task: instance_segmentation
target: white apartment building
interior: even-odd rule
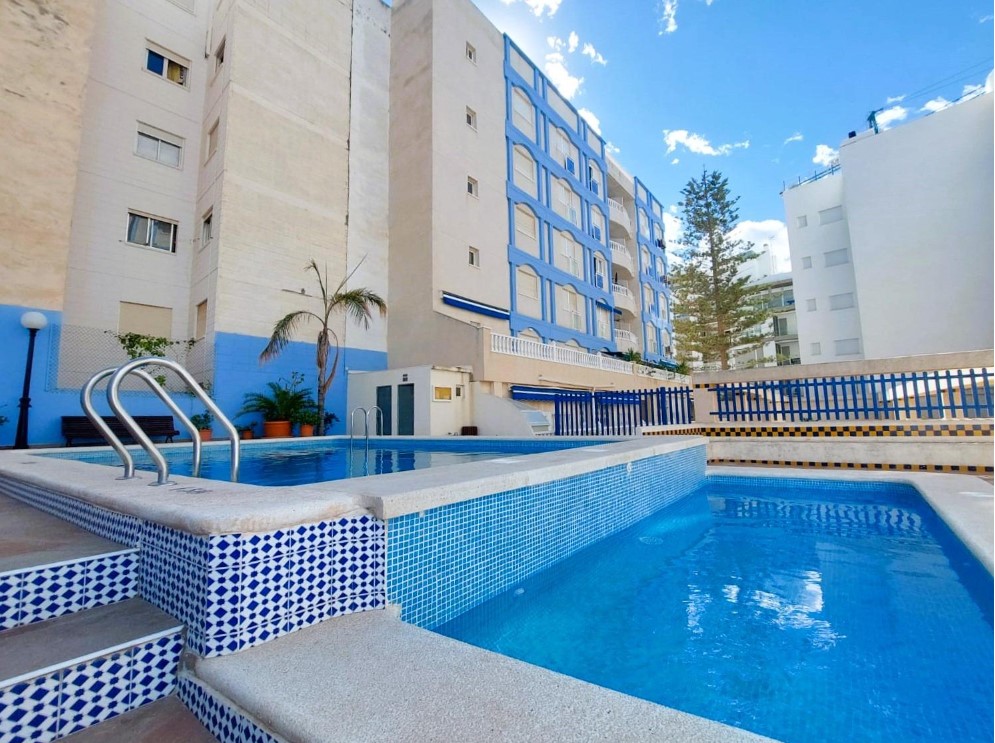
[[[840,147],[839,166],[783,192],[796,302],[800,357],[802,364],[974,350],[993,347],[993,95],[987,93],[894,129],[851,136]]]

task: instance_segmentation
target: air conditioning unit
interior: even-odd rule
[[[565,167],[571,174],[575,174],[575,161],[571,158],[567,157],[565,161]]]
[[[664,241],[662,238],[656,240],[656,245],[661,248],[665,247]]]

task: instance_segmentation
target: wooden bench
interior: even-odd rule
[[[102,443],[106,443],[98,430],[85,416],[61,416],[61,432],[66,441],[66,446],[72,446],[73,439],[98,439]],[[174,436],[180,433],[175,427],[173,416],[134,416],[135,421],[144,432],[151,438],[164,437],[167,444],[171,443]],[[108,424],[112,432],[123,440],[132,440],[131,435],[120,421],[115,416],[104,416],[103,420]]]

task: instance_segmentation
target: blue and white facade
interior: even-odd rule
[[[635,178],[636,241],[638,246],[643,350],[642,354],[647,360],[658,362],[672,359],[672,329],[670,307],[670,293],[663,221],[663,207],[639,179]]]

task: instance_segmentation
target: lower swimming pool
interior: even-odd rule
[[[620,533],[586,549],[436,629],[440,633],[609,688],[787,741],[990,741],[992,728],[992,578],[910,486],[876,483],[711,476],[706,487]]]
[[[252,442],[242,447],[240,483],[269,486],[288,486],[383,474],[546,452],[604,443],[602,439],[573,439],[558,437],[532,440],[524,439],[372,439],[368,455],[364,441],[356,439],[351,445],[348,438],[306,439]],[[204,446],[200,478],[228,481],[230,461],[228,443]],[[116,465],[121,461],[114,452],[106,449],[95,451],[64,449],[43,455],[97,464]],[[190,475],[192,470],[192,453],[190,444],[161,447],[173,474]],[[155,471],[154,463],[141,449],[132,449],[137,470]]]

